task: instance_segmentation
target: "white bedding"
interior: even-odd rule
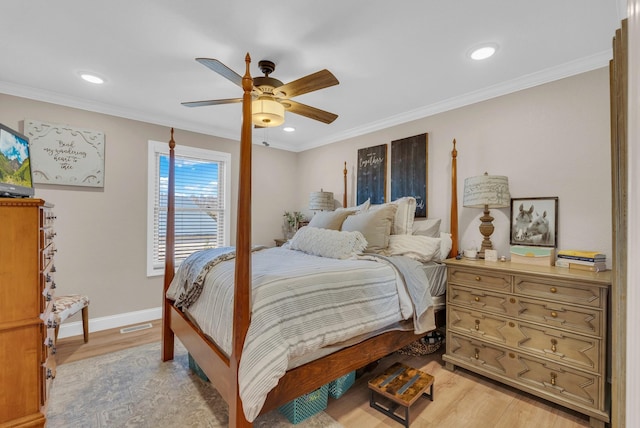
[[[268,393],[285,373],[291,360],[298,358],[328,345],[338,343],[359,335],[372,332],[419,314],[429,314],[430,318],[422,321],[422,328],[429,330],[435,328],[431,297],[426,286],[426,276],[421,279],[425,284],[425,292],[416,298],[416,283],[414,279],[410,295],[402,274],[382,257],[371,260],[348,259],[342,260],[319,257],[284,248],[272,248],[254,252],[252,256],[253,302],[251,323],[245,342],[239,370],[240,393],[246,418],[251,422],[258,415]],[[231,327],[234,267],[234,260],[220,261],[205,277],[200,297],[185,310],[207,336],[212,338],[228,356],[231,349]],[[423,275],[422,269],[415,269]]]

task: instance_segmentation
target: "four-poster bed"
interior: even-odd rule
[[[251,241],[251,157],[252,146],[251,135],[251,94],[253,83],[249,70],[250,58],[248,53],[245,58],[246,70],[242,79],[243,95],[243,121],[241,137],[235,265],[231,343],[230,352],[225,353],[202,332],[188,315],[178,308],[175,301],[166,297],[175,273],[174,250],[174,149],[173,130],[171,135],[167,233],[162,334],[162,361],[173,359],[174,335],[178,337],[221,395],[229,405],[229,427],[249,427],[253,424],[246,419],[240,394],[239,376],[242,354],[249,329],[252,315],[251,284],[252,280]],[[392,330],[374,336],[288,370],[268,394],[259,413],[264,413],[318,388],[337,378],[377,360],[415,341],[425,334],[415,334],[413,330]],[[345,192],[343,202],[347,204],[345,173]],[[453,243],[457,242],[457,236],[452,236]],[[457,205],[451,208],[457,210]]]

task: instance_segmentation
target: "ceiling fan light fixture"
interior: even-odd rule
[[[252,102],[252,121],[255,125],[263,127],[275,127],[284,123],[285,115],[285,107],[276,101],[268,99],[259,99]]]

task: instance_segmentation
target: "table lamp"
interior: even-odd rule
[[[485,171],[484,175],[474,177],[466,178],[464,184],[463,206],[471,208],[484,208],[484,214],[480,219],[481,223],[479,229],[484,238],[478,256],[480,258],[484,258],[485,250],[494,248],[490,239],[494,229],[493,223],[494,218],[490,214],[489,208],[505,208],[510,206],[510,196],[507,176],[497,176],[489,175]]]
[[[311,192],[309,199],[309,210],[314,211],[334,211],[334,201],[332,192],[324,192],[322,188],[319,192]]]

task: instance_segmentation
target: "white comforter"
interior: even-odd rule
[[[383,258],[365,260],[355,259],[341,260],[319,257],[283,248],[271,248],[254,252],[252,256],[252,274],[253,280],[251,324],[245,341],[239,369],[239,385],[246,418],[252,422],[259,413],[268,393],[285,373],[291,360],[329,345],[341,342],[359,335],[376,331],[401,320],[408,319],[417,314],[424,314],[432,303],[425,277],[425,292],[416,298],[417,283],[408,289],[399,270]],[[222,260],[205,275],[201,294],[186,310],[204,332],[209,336],[229,355],[232,347],[232,324],[234,260]],[[180,284],[172,284],[167,296],[176,300],[181,293]],[[423,321],[421,330],[433,328],[432,321]],[[185,278],[178,273],[175,278]]]

